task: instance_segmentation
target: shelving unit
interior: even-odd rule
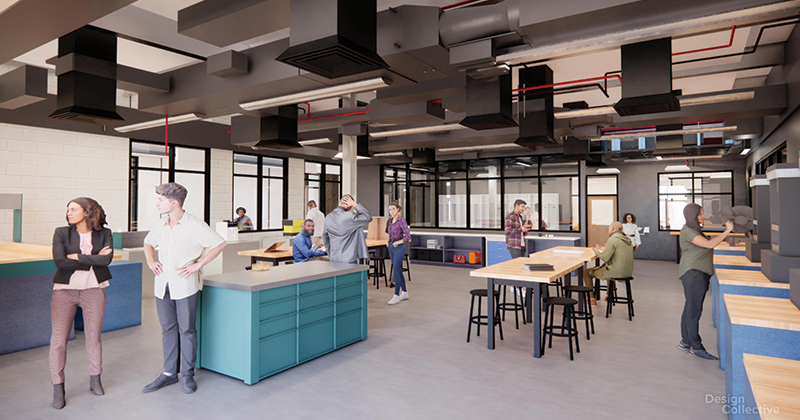
[[[486,266],[484,262],[486,253],[484,237],[476,236],[442,235],[423,235],[411,234],[411,240],[410,253],[409,257],[415,263],[474,268]],[[481,263],[473,264],[468,263],[464,264],[454,263],[454,256],[458,254],[465,255],[468,261],[470,252],[481,252]],[[431,249],[426,247],[428,239],[435,239],[439,241],[440,248]]]

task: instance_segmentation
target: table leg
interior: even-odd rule
[[[572,272],[565,274],[564,285],[563,287],[571,286],[571,277]]]
[[[487,333],[488,349],[493,350],[495,347],[494,338],[495,340],[494,315],[495,310],[494,305],[494,279],[488,277],[487,282],[487,328]]]
[[[527,288],[525,298],[526,298],[525,302],[526,312],[526,322],[531,324],[532,320],[532,297],[533,289],[531,288]]]
[[[541,328],[540,291],[542,284],[538,284],[531,289],[533,293],[530,297],[533,301],[533,316],[534,338],[534,358],[541,358],[541,338],[542,328]]]
[[[257,257],[253,256],[251,256],[251,265],[257,263],[255,262],[259,262],[258,261]]]

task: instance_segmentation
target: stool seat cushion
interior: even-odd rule
[[[561,297],[547,297],[542,300],[546,303],[557,305],[575,305],[577,304],[577,300],[571,298]]]
[[[628,277],[624,278],[612,278],[608,280],[615,281],[629,281],[635,279],[632,277]]]
[[[564,287],[565,290],[575,292],[590,292],[594,290],[594,288],[592,287],[586,286],[570,285],[572,286],[568,286]]]
[[[472,289],[474,290],[470,290],[470,294],[476,296],[487,296],[487,289]],[[498,291],[494,291],[494,295],[496,296],[500,294],[500,292]]]

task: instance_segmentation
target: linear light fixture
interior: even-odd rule
[[[755,92],[753,91],[718,94],[688,98],[679,98],[681,107],[731,102],[754,99]],[[554,113],[554,118],[559,119],[564,119],[593,116],[616,114],[616,111],[613,106],[602,106],[600,107],[574,110],[558,112]]]
[[[336,159],[339,160],[343,159],[343,153],[341,152],[339,152],[333,156],[332,159]],[[363,156],[357,156],[357,160],[364,160],[371,159],[371,158]]]
[[[593,141],[598,141],[620,139],[637,139],[644,136],[647,137],[653,137],[690,134],[696,134],[710,132],[715,132],[736,131],[739,126],[726,126],[722,127],[711,127],[688,129],[676,130],[658,131],[643,133],[625,133],[605,135],[590,139]]]
[[[667,171],[684,171],[688,169],[691,169],[686,165],[669,165],[665,167],[666,172]]]
[[[711,155],[689,156],[683,155],[685,156],[672,156],[668,157],[656,156],[655,160],[662,161],[684,161],[688,160],[711,159],[719,159],[723,157],[723,155]],[[655,159],[625,159],[624,162],[627,163],[644,163],[653,162]]]
[[[520,146],[514,143],[507,143],[503,144],[495,144],[476,146],[454,147],[447,148],[443,148],[436,150],[440,153],[458,153],[474,151],[494,150],[503,149],[529,149],[522,146]]]
[[[250,102],[240,103],[239,106],[245,110],[250,111],[279,106],[288,105],[331,98],[348,94],[358,93],[377,89],[389,86],[390,80],[380,77],[369,79],[302,92],[270,98]]]
[[[459,124],[446,124],[444,125],[437,125],[411,128],[387,131],[373,132],[369,133],[370,137],[375,138],[384,138],[416,134],[431,133],[439,133],[465,129],[470,128]]]
[[[331,139],[326,137],[326,138],[313,139],[307,140],[302,140],[297,142],[301,144],[301,145],[305,146],[310,145],[327,144],[332,142]]]
[[[407,157],[405,153],[401,151],[396,151],[398,152],[385,152],[375,153],[374,152],[373,157]]]
[[[117,127],[114,127],[115,130],[122,133],[159,127],[165,125],[165,118],[139,123]],[[206,115],[199,113],[189,113],[187,114],[172,116],[168,116],[168,124],[177,124],[187,122],[202,120]]]
[[[663,156],[656,156],[657,161],[658,160],[662,160],[664,159]]]
[[[750,151],[752,149],[748,148],[744,148],[741,153],[741,155],[747,155]]]
[[[620,170],[617,168],[600,168],[595,172],[598,174],[619,174]]]

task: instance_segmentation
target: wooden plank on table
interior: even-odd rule
[[[748,267],[761,267],[761,262],[751,262],[746,256],[738,255],[714,255],[714,265],[726,265]]]
[[[723,296],[730,321],[734,324],[770,328],[800,332],[800,310],[789,299],[729,294]]]
[[[785,419],[800,419],[800,366],[800,361],[749,354],[744,354],[743,358],[746,371],[757,407],[764,407],[760,414],[762,420]]]
[[[526,281],[544,283],[549,283],[583,266],[586,261],[574,259],[561,259],[544,256],[537,256],[534,254],[530,257],[522,257],[472,271],[470,273],[471,277],[492,278]],[[555,271],[527,271],[522,266],[529,263],[544,264],[551,264]]]
[[[760,287],[782,289],[790,289],[790,284],[788,283],[771,282],[767,277],[763,275],[761,271],[742,270],[734,269],[716,269],[715,271],[719,284],[735,286],[745,286]]]

